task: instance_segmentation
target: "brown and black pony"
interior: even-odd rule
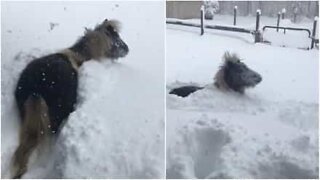
[[[18,106],[21,122],[20,141],[19,145],[14,154],[13,161],[13,178],[20,178],[27,170],[27,166],[29,157],[35,148],[47,138],[58,135],[64,121],[68,118],[69,114],[75,110],[75,105],[77,101],[78,75],[78,68],[85,62],[93,59],[98,60],[102,58],[116,59],[128,55],[129,49],[125,42],[119,37],[119,25],[118,21],[105,19],[101,24],[96,26],[93,30],[87,29],[84,35],[71,47],[59,52],[35,59],[28,64],[22,72],[18,81],[15,92],[15,98]]]
[[[262,81],[262,78],[260,74],[252,70],[244,64],[236,54],[231,54],[226,51],[223,57],[223,62],[219,69],[214,78],[214,85],[219,89],[225,91],[234,91],[243,94],[246,88],[253,87]],[[183,86],[178,88],[172,89],[168,94],[174,94],[181,97],[186,97],[192,93],[204,88],[205,87],[191,86]]]

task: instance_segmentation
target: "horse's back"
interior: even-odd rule
[[[78,79],[76,70],[72,66],[70,62],[68,61],[68,57],[62,54],[53,54],[47,56],[36,59],[29,63],[26,67],[21,74],[15,91],[15,95],[19,110],[22,117],[24,112],[24,104],[30,95],[38,95],[43,97],[49,108],[49,113],[51,121],[55,120],[56,126],[59,126],[63,119],[65,119],[74,109],[74,104],[76,103],[76,99]]]
[[[203,87],[193,86],[183,86],[181,87],[172,89],[169,93],[170,94],[174,94],[181,97],[186,97],[190,95],[192,93],[201,89],[203,89]]]

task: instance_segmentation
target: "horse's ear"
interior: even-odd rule
[[[84,26],[85,30],[85,33],[87,33],[91,30],[89,28],[85,27]]]

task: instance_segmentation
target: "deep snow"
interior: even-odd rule
[[[164,106],[164,34],[164,2],[91,2],[2,2],[2,54],[1,61],[2,73],[1,146],[2,178],[10,178],[10,162],[14,151],[17,146],[19,122],[13,96],[15,85],[20,72],[32,58],[57,51],[71,45],[84,33],[84,27],[92,28],[106,18],[119,20],[122,24],[121,38],[128,44],[130,51],[128,56],[113,63],[107,60],[101,62],[93,61],[85,63],[80,70],[79,101],[75,112],[71,114],[56,144],[49,150],[34,153],[29,164],[29,170],[23,178],[159,178],[164,177]]]
[[[317,49],[306,51],[297,48],[310,46],[310,41],[304,33],[294,33],[288,31],[286,35],[270,30],[264,33],[266,39],[270,39],[273,45],[255,44],[253,36],[246,34],[205,29],[205,34],[200,36],[200,29],[167,24],[166,39],[166,78],[167,90],[187,84],[194,84],[207,87],[184,98],[167,94],[166,127],[167,147],[167,178],[318,178],[318,106],[318,91],[319,53]],[[249,67],[261,74],[263,78],[262,82],[242,95],[232,92],[221,92],[213,86],[213,77],[222,61],[223,53],[227,50],[238,54]],[[221,16],[217,15],[213,21],[208,21],[205,23],[232,25],[232,16]],[[255,17],[241,17],[238,21],[240,26],[254,29]],[[287,26],[313,27],[311,20],[295,25],[286,20]],[[275,25],[276,18],[261,17],[261,24]],[[185,21],[199,23],[199,18]]]

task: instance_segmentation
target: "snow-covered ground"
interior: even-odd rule
[[[319,53],[318,49],[304,50],[297,48],[310,46],[310,42],[305,33],[293,33],[287,32],[290,36],[270,30],[264,34],[266,39],[271,39],[272,45],[262,44],[253,44],[253,35],[206,29],[204,35],[200,36],[200,30],[196,28],[173,25],[167,25],[166,38],[166,82],[167,90],[187,84],[196,84],[207,88],[198,91],[185,98],[167,94],[166,127],[167,147],[167,178],[318,178],[319,165],[318,140],[318,91]],[[261,74],[263,78],[262,82],[242,95],[232,92],[221,92],[212,85],[213,77],[222,62],[221,58],[225,51],[236,52],[249,67]],[[254,29],[255,17],[241,17],[238,22],[240,26]],[[205,23],[232,25],[232,16],[218,16],[213,21]],[[286,20],[287,26],[298,26],[312,28],[312,20],[295,25]],[[273,25],[277,22],[275,18],[262,17],[261,23],[267,25]],[[200,22],[194,19],[187,22]]]
[[[2,70],[1,91],[2,106],[1,113],[1,178],[10,178],[10,164],[13,153],[18,144],[18,137],[19,121],[14,101],[13,92],[20,72],[32,58],[57,51],[71,45],[83,34],[85,27],[92,28],[106,18],[111,19],[118,19],[122,24],[121,38],[128,44],[130,51],[128,56],[114,63],[107,60],[102,62],[92,61],[85,63],[80,70],[79,101],[75,112],[71,114],[55,146],[50,150],[34,153],[29,164],[29,170],[23,178],[160,178],[165,176],[164,150],[164,100],[165,96],[164,79],[164,25],[164,2],[62,2],[2,2],[2,27],[1,31],[2,47],[1,66]]]

